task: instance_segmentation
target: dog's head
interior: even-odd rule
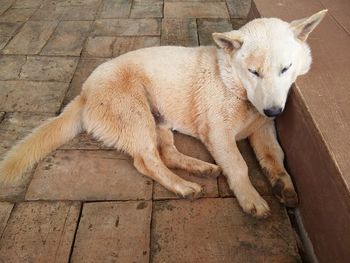
[[[269,117],[274,117],[280,114],[284,108],[289,90],[292,84],[298,76],[307,73],[310,67],[312,61],[309,47],[306,42],[307,37],[321,21],[328,10],[324,10],[315,14],[310,17],[288,23],[276,18],[264,18],[256,19],[248,23],[240,29],[225,33],[213,33],[213,37],[216,43],[228,54],[230,63],[233,72],[238,75],[246,90],[249,101],[253,104],[260,113]]]

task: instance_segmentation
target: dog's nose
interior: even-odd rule
[[[275,117],[279,115],[282,111],[282,108],[280,107],[270,107],[272,108],[265,109],[263,110],[265,115],[269,117]]]

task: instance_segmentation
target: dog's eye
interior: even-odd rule
[[[252,69],[248,69],[250,73],[254,74],[255,76],[260,77],[259,71],[258,73],[257,71]]]
[[[285,67],[281,70],[281,74],[285,73],[292,65],[292,63],[290,63],[290,65],[286,67]]]

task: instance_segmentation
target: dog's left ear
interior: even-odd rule
[[[306,41],[306,40],[308,36],[316,27],[322,20],[326,14],[328,10],[326,9],[325,9],[307,18],[302,19],[293,21],[290,24],[291,27],[296,37],[302,41]]]
[[[238,30],[237,30],[225,33],[213,33],[212,36],[214,40],[218,45],[219,47],[223,48],[224,51],[229,54],[237,50],[242,46],[243,42],[242,36]]]

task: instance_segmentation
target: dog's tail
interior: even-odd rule
[[[85,99],[80,95],[67,105],[67,106],[59,116],[52,118],[37,128],[29,135],[12,148],[7,154],[4,159],[0,164],[0,184],[5,183],[17,183],[25,172],[49,153],[63,144],[74,138],[82,129],[82,120],[81,115],[82,109],[85,103]]]

